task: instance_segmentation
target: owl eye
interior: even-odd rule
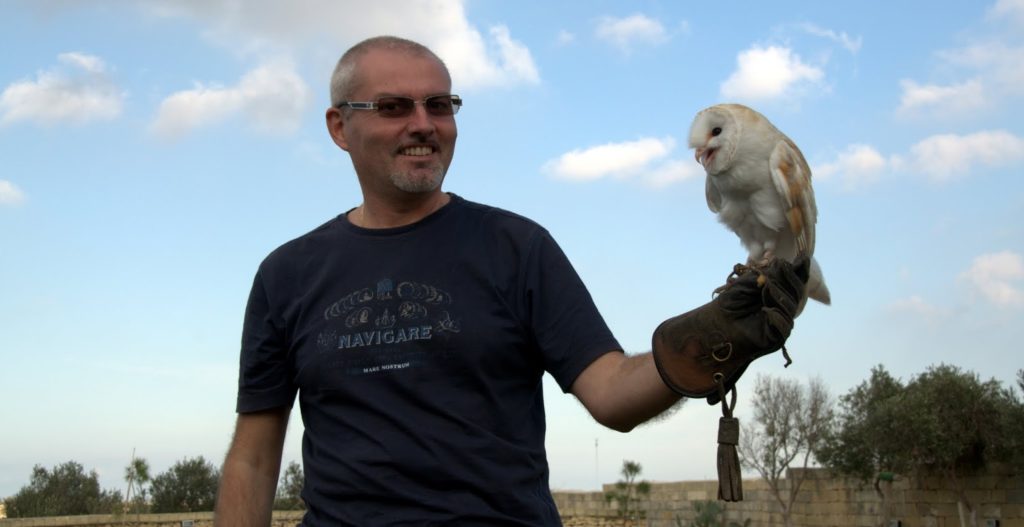
[[[712,136],[717,136],[721,134],[722,132],[722,128],[720,127],[716,127],[712,129]]]

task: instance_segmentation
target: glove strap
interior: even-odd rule
[[[724,386],[720,381],[718,386],[723,415],[719,422],[717,464],[719,479],[718,499],[728,502],[742,501],[743,497],[742,492],[742,481],[738,453],[736,447],[739,441],[739,421],[731,415],[736,402],[736,390],[734,385],[731,390],[731,404],[727,401]]]

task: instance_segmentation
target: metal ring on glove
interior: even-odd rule
[[[737,398],[737,392],[734,385],[729,391],[731,394],[731,402],[727,402],[726,399],[727,393],[723,382],[725,375],[720,372],[713,373],[713,378],[718,390],[720,403],[722,407],[723,417],[730,418],[733,416],[732,409],[735,407]]]
[[[733,350],[732,344],[729,342],[724,342],[726,343],[719,344],[713,347],[711,351],[711,355],[715,360],[719,362],[723,362],[727,360],[731,357]],[[719,357],[718,352],[723,349],[727,349],[727,353],[723,357]]]

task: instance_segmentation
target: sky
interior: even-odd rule
[[[460,138],[445,190],[527,216],[549,229],[584,280],[610,327],[629,353],[649,350],[652,330],[663,320],[704,303],[746,253],[706,207],[703,173],[686,141],[694,114],[715,103],[739,102],[757,109],[797,143],[812,167],[818,210],[816,255],[832,294],[832,306],[811,303],[798,320],[787,346],[794,363],[786,369],[779,353],[756,361],[739,384],[738,418],[749,420],[756,375],[825,382],[837,398],[864,380],[879,363],[904,382],[942,362],[1012,386],[1024,360],[1024,125],[1024,1],[935,2],[752,2],[409,0],[354,1],[188,0],[14,0],[0,6],[0,247],[0,496],[12,495],[28,482],[33,464],[49,467],[73,459],[98,472],[102,486],[124,490],[123,472],[134,451],[158,474],[185,457],[203,456],[219,466],[232,434],[242,313],[258,263],[271,251],[362,201],[349,158],[327,136],[324,121],[330,71],[343,50],[366,37],[390,33],[423,42],[445,59],[465,105],[457,117]],[[602,428],[547,376],[548,451],[553,489],[595,490],[618,479],[623,460],[638,461],[651,481],[714,479],[718,407],[691,400],[673,414],[625,434]],[[300,460],[302,422],[294,411],[283,461]]]

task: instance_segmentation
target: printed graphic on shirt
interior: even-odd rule
[[[409,281],[394,281],[385,277],[373,285],[353,291],[330,305],[324,311],[325,329],[317,336],[317,347],[321,353],[329,353],[335,355],[329,366],[342,369],[347,375],[363,375],[404,369],[417,366],[426,358],[422,346],[410,346],[409,343],[445,338],[460,331],[460,320],[453,317],[450,311],[453,301],[451,294],[435,286]]]

